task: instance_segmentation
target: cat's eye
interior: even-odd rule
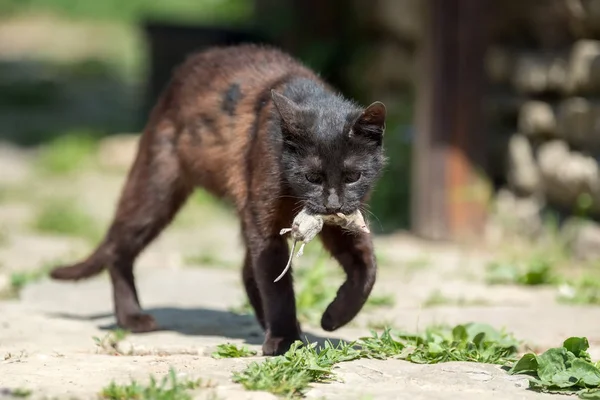
[[[309,173],[305,175],[307,181],[313,184],[322,184],[323,180],[321,175],[317,173]]]
[[[353,183],[357,182],[360,178],[361,177],[361,173],[359,172],[350,172],[345,175],[344,179],[346,183]]]

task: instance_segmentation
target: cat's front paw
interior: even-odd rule
[[[136,314],[127,315],[126,317],[119,321],[118,325],[122,328],[128,330],[133,333],[140,333],[151,332],[157,330],[158,326],[155,320],[151,315],[147,314],[140,313]]]
[[[295,335],[283,337],[275,337],[271,336],[269,332],[267,332],[262,348],[264,356],[274,356],[281,355],[287,352],[295,341],[300,340],[299,335]]]

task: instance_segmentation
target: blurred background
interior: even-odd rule
[[[385,143],[390,162],[369,203],[373,228],[379,235],[406,232],[427,240],[474,241],[493,246],[508,241],[550,245],[580,260],[593,261],[600,255],[600,185],[598,159],[600,152],[600,0],[491,1],[487,0],[131,0],[0,0],[0,185],[1,261],[9,270],[22,265],[39,265],[42,261],[84,254],[101,236],[109,222],[124,178],[135,154],[136,142],[151,108],[174,68],[190,53],[212,46],[251,42],[275,44],[299,58],[348,96],[363,104],[383,100],[389,112]],[[215,226],[236,224],[228,210],[200,190],[173,225],[189,227],[200,221],[194,212],[216,218]]]

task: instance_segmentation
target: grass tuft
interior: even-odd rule
[[[515,359],[519,343],[510,335],[485,324],[470,323],[449,328],[445,327],[435,327],[427,329],[423,334],[392,334],[391,329],[387,328],[380,334],[373,332],[370,337],[364,337],[354,342],[348,343],[342,341],[335,346],[327,340],[322,348],[315,343],[304,345],[298,341],[284,355],[270,358],[261,363],[253,362],[246,369],[234,373],[233,380],[241,384],[248,390],[268,391],[277,395],[289,397],[300,397],[304,395],[311,383],[332,381],[336,379],[333,369],[338,363],[364,358],[386,359],[391,358],[403,359],[416,363],[426,363],[430,364],[453,361],[481,362],[505,365]]]
[[[36,167],[42,174],[57,175],[64,175],[76,172],[88,166],[92,163],[93,157],[97,149],[97,141],[92,134],[85,132],[72,132],[58,137],[40,149],[40,153],[36,161]]]
[[[91,216],[69,201],[55,199],[44,203],[39,210],[36,218],[33,223],[33,227],[36,231],[46,233],[79,237],[94,243],[101,239],[101,232],[96,220]]]
[[[169,374],[162,379],[159,383],[154,376],[150,376],[150,381],[148,385],[143,385],[135,381],[128,384],[122,385],[117,384],[113,381],[101,391],[99,397],[103,399],[114,400],[189,400],[193,399],[190,391],[203,388],[210,388],[215,386],[210,381],[205,383],[202,379],[194,380],[178,380],[176,373],[173,369],[170,369]]]
[[[247,346],[241,346],[239,347],[234,344],[229,343],[225,344],[221,344],[217,346],[217,351],[213,352],[211,356],[216,359],[227,358],[239,358],[255,356],[257,352],[248,348]]]

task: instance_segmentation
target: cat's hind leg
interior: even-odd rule
[[[139,302],[133,271],[134,262],[139,253],[166,227],[183,204],[193,189],[184,179],[176,149],[176,131],[170,123],[160,125],[154,131],[143,133],[136,158],[123,189],[113,221],[104,239],[97,249],[85,260],[74,265],[55,268],[51,273],[52,278],[60,280],[76,280],[90,277],[101,272],[104,268],[108,268],[112,282],[114,305],[118,325],[133,332],[144,332],[156,329],[155,321],[150,315],[144,314]]]
[[[340,264],[346,273],[346,280],[339,289],[335,298],[327,308],[321,319],[321,326],[326,331],[333,331],[343,326],[352,320],[362,308],[370,295],[376,279],[377,267],[370,233],[349,233],[334,225],[325,225],[320,234],[323,245]]]
[[[247,250],[244,262],[242,273],[242,279],[250,304],[254,310],[256,318],[259,323],[264,330],[266,327],[262,302],[253,269],[251,254]]]

